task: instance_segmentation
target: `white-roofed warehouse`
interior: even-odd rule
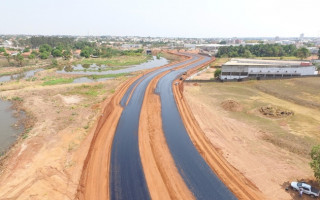
[[[312,65],[312,63],[305,61],[293,61],[271,60],[245,59],[237,59],[233,58],[228,62],[223,65],[222,66],[220,78],[222,80],[226,80],[250,78],[273,78],[292,77],[301,76],[316,75],[317,73],[315,66]]]

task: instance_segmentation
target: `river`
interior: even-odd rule
[[[16,141],[17,137],[23,130],[23,126],[21,125],[14,125],[17,124],[18,120],[14,115],[15,111],[11,109],[12,103],[8,101],[6,101],[0,100],[0,153],[4,152]]]

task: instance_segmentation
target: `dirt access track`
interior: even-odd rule
[[[169,73],[169,70],[154,77],[149,84],[145,93],[140,115],[139,132],[139,150],[144,173],[151,199],[193,199],[195,198],[183,179],[180,174],[168,147],[161,125],[162,121],[161,116],[161,103],[158,95],[154,93],[155,88],[160,78]],[[110,199],[110,179],[109,181],[110,169],[111,151],[114,137],[118,122],[124,108],[119,103],[133,82],[145,75],[143,74],[128,81],[117,91],[109,102],[104,108],[103,114],[98,121],[83,169],[81,179],[79,183],[76,199]],[[179,85],[173,85],[173,91],[179,111],[189,135],[194,145],[200,154],[219,178],[232,192],[238,199],[264,199],[261,192],[247,179],[227,162],[216,148],[214,148],[200,128],[185,101],[183,95],[183,85],[180,81]],[[188,76],[209,63],[205,63],[190,70],[184,77]],[[184,55],[184,61],[191,59]],[[177,64],[173,62],[171,65]],[[156,70],[154,69],[148,72]],[[182,56],[181,54],[176,54]]]

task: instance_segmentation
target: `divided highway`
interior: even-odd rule
[[[152,198],[148,186],[144,172],[145,168],[142,164],[140,156],[142,152],[139,149],[139,119],[146,91],[151,82],[156,79],[160,79],[157,84],[155,91],[160,97],[161,103],[161,116],[163,133],[169,150],[179,174],[183,179],[189,190],[195,199],[236,199],[233,193],[219,179],[193,144],[184,125],[175,101],[172,87],[177,87],[172,82],[188,70],[208,62],[210,58],[203,56],[191,54],[184,54],[189,58],[182,62],[165,66],[149,72],[139,77],[132,81],[125,87],[121,88],[110,102],[98,124],[85,164],[78,189],[77,199],[136,199],[143,200]]]

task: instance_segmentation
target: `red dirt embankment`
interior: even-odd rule
[[[218,149],[214,148],[208,139],[203,132],[198,123],[193,115],[191,110],[185,100],[183,96],[183,83],[180,81],[179,85],[173,85],[173,90],[176,102],[186,128],[192,141],[197,149],[212,169],[217,175],[232,192],[240,199],[266,199],[263,195],[254,184],[250,181],[242,174],[237,170],[230,165],[220,153]],[[198,69],[194,69],[188,72],[188,75],[196,71]],[[197,67],[200,68],[201,66]],[[174,81],[177,82],[178,80]]]
[[[160,97],[154,93],[157,84],[161,77],[170,72],[167,71],[160,74],[153,79],[148,86],[145,94],[140,116],[139,133],[139,147],[141,160],[149,191],[152,199],[195,199],[193,195],[186,185],[177,168],[167,145],[165,136],[162,129],[161,106]],[[189,63],[175,68],[176,69],[182,68],[191,64]],[[190,63],[196,62],[204,58],[201,58]]]
[[[138,79],[146,73],[159,69],[160,67],[146,71],[143,75],[138,76],[131,79],[123,85],[116,92],[112,98],[104,108],[103,114],[98,121],[90,146],[89,151],[86,158],[79,183],[76,199],[109,199],[110,195],[109,186],[110,162],[111,154],[111,149],[114,136],[117,124],[121,115],[123,109],[120,104],[122,98],[129,87],[134,81]],[[173,63],[161,67],[169,66],[177,63],[174,61]],[[191,58],[184,56],[186,61]]]

